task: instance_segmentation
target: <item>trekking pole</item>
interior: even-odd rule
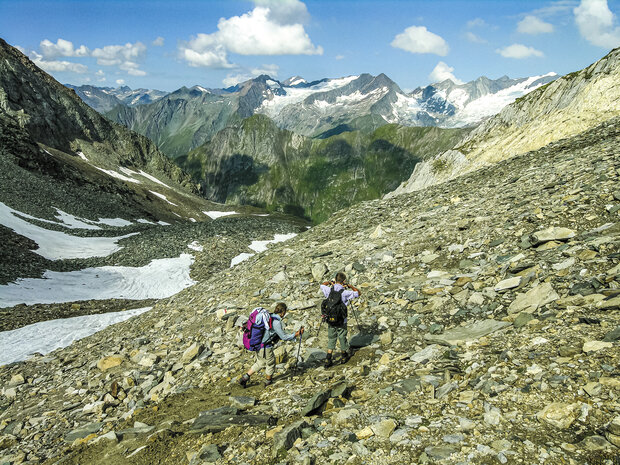
[[[294,370],[296,371],[298,367],[299,358],[300,354],[300,350],[303,336],[303,332],[300,332],[299,339],[298,351],[297,353],[295,366]]]
[[[361,327],[357,313],[351,299],[349,302],[349,305],[352,311],[357,322],[358,332],[362,333]]]

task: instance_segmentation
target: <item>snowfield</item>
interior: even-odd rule
[[[123,248],[116,243],[123,239],[139,233],[133,233],[116,237],[77,237],[62,232],[49,230],[35,225],[24,220],[17,215],[33,219],[37,219],[12,209],[0,201],[0,224],[11,229],[17,233],[30,239],[37,243],[39,248],[32,251],[48,259],[53,260],[79,258],[100,257],[107,256]],[[48,222],[50,220],[42,220]]]
[[[113,324],[118,323],[150,310],[152,306],[128,311],[83,316],[39,322],[24,327],[9,331],[0,332],[0,365],[11,363],[24,360],[31,354],[40,353],[44,355],[57,349],[66,347],[76,341],[93,334]]]
[[[191,254],[184,254],[176,258],[156,259],[142,267],[107,266],[68,272],[58,272],[46,271],[43,278],[33,278],[19,279],[15,282],[0,286],[0,308],[9,307],[23,303],[28,305],[69,302],[81,300],[101,300],[117,298],[137,300],[169,297],[196,283],[190,277],[190,267],[194,260]]]

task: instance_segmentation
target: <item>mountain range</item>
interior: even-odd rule
[[[90,86],[74,87],[89,105],[105,113],[110,118],[152,139],[171,159],[181,156],[207,141],[218,131],[255,114],[266,114],[280,127],[308,137],[324,137],[351,130],[373,131],[384,124],[392,123],[410,126],[467,127],[476,125],[519,97],[557,78],[553,72],[543,76],[519,79],[511,79],[505,76],[493,81],[483,76],[466,84],[456,84],[448,80],[406,93],[385,74],[374,76],[367,74],[308,82],[298,75],[281,82],[265,74],[225,89],[209,89],[199,86],[179,89],[146,105],[120,104],[110,110],[110,103],[101,103],[113,95],[108,88],[98,91]],[[119,88],[113,92],[119,96],[129,93]],[[148,98],[146,91],[140,90],[137,94]],[[132,96],[133,100],[125,99],[129,103],[140,100]]]
[[[132,89],[127,86],[121,86],[117,88],[107,87],[100,87],[89,85],[85,85],[77,86],[69,84],[64,84],[68,87],[74,90],[79,97],[86,103],[100,113],[105,113],[111,110],[118,105],[123,105],[131,107],[152,103],[165,96],[167,92],[157,90],[143,89]]]

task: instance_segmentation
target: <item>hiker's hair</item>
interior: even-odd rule
[[[287,305],[283,302],[278,302],[276,305],[275,309],[275,313],[279,315],[287,311]]]
[[[347,279],[345,274],[341,272],[338,272],[335,277],[335,280],[336,282],[341,284],[345,282],[346,280]]]

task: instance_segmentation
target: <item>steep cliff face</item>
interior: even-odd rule
[[[104,118],[80,99],[73,90],[67,88],[56,81],[37,67],[23,54],[0,39],[0,111],[23,127],[34,141],[70,154],[81,151],[102,168],[117,168],[121,165],[148,170],[154,174],[161,174],[171,180],[190,186],[189,179],[181,170],[167,159],[150,140]]]
[[[538,149],[552,142],[578,134],[620,114],[620,48],[612,51],[599,61],[580,71],[572,73],[554,81],[519,99],[485,122],[451,150],[443,153],[423,164],[418,165],[408,181],[399,187],[393,195],[418,190],[490,164],[530,151]]]
[[[370,134],[358,131],[347,132],[322,139],[311,139],[280,128],[265,115],[255,115],[238,125],[221,130],[207,143],[180,159],[182,166],[202,184],[207,198],[220,202],[260,205],[270,209],[309,217],[318,222],[327,218],[332,212],[359,201],[376,198],[395,188],[420,161],[454,144],[464,134],[463,130],[444,130],[437,128],[411,128],[394,125],[385,125]]]

